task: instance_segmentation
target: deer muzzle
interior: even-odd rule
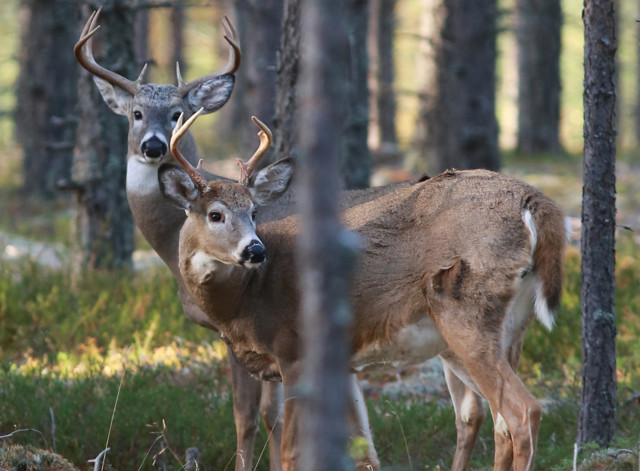
[[[264,245],[259,240],[254,239],[250,243],[243,251],[242,254],[243,265],[256,266],[262,263],[266,260],[266,249]]]
[[[144,141],[141,146],[141,151],[144,156],[148,158],[159,158],[165,155],[168,149],[167,144],[160,139],[156,136],[152,136],[152,137]]]

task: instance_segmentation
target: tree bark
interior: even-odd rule
[[[344,187],[348,189],[359,189],[369,187],[369,181],[371,170],[371,160],[368,143],[369,107],[367,41],[368,13],[368,0],[349,0],[349,18],[348,31],[350,51],[349,63],[350,69],[348,102],[349,108],[343,139],[345,148],[343,153],[342,168],[341,173]]]
[[[78,190],[78,210],[77,223],[84,267],[92,269],[112,269],[129,266],[133,249],[133,221],[127,201],[125,186],[128,124],[126,119],[113,113],[103,101],[89,73],[83,70],[78,81],[79,100],[78,111],[80,119],[77,134],[77,148],[74,158],[73,179]],[[117,0],[104,6],[100,18],[100,25],[110,34],[98,34],[94,39],[94,52],[98,63],[126,77],[136,77],[135,62],[132,37],[133,16],[128,9],[126,0]],[[89,10],[85,9],[82,16],[84,22],[89,15]]]
[[[532,154],[545,152],[556,153],[562,151],[559,136],[560,102],[561,83],[560,78],[560,61],[562,16],[560,0],[518,0],[516,10],[518,53],[518,74],[519,78],[518,95],[518,151],[524,154]]]
[[[370,130],[369,140],[377,156],[382,162],[386,162],[389,158],[393,160],[398,156],[398,146],[395,120],[396,116],[396,99],[394,89],[394,78],[395,74],[393,56],[396,0],[372,0],[371,5],[368,40],[370,63],[370,89],[371,93]]]
[[[298,119],[298,107],[297,90],[300,56],[300,0],[284,0],[284,13],[277,65],[277,81],[275,99],[274,132],[274,161],[289,156],[297,157]]]
[[[466,169],[471,168],[485,168],[495,170],[500,168],[500,156],[498,146],[498,127],[495,110],[496,15],[497,17],[496,0],[443,0],[441,29],[435,41],[436,90],[425,90],[426,94],[435,94],[427,119],[428,133],[434,145],[433,161],[430,170],[438,172],[448,168]]]
[[[349,44],[346,6],[339,0],[324,1],[304,0],[302,4],[302,29],[303,35],[301,61],[300,144],[303,161],[301,179],[301,213],[303,230],[300,240],[300,266],[302,277],[304,335],[304,384],[309,386],[303,400],[304,407],[301,428],[303,443],[300,469],[310,470],[337,471],[345,469],[346,429],[345,422],[349,349],[347,345],[347,331],[350,319],[347,295],[351,259],[355,250],[339,223],[337,205],[341,143],[347,109]]]
[[[170,54],[170,66],[171,70],[174,70],[176,62],[180,63],[181,67],[181,73],[184,77],[188,77],[187,69],[188,65],[184,59],[184,20],[185,16],[183,7],[179,2],[171,8],[170,18],[171,28],[171,36],[172,40],[170,42],[171,47]]]
[[[614,0],[585,0],[583,16],[585,28],[584,137],[582,235],[581,243],[582,261],[582,316],[583,384],[578,435],[579,443],[594,442],[606,447],[614,437],[615,429],[616,394],[616,319],[614,307],[615,263],[615,187],[616,117],[615,56],[617,46],[614,9]]]
[[[242,42],[243,60],[243,73],[238,75],[232,102],[235,123],[241,123],[240,146],[242,154],[250,156],[256,146],[255,127],[249,117],[255,115],[269,126],[273,126],[275,105],[277,58],[280,42],[280,35],[283,11],[283,0],[237,0],[234,5],[238,22],[239,35]],[[260,161],[258,167],[262,168],[273,161],[272,151]]]
[[[77,39],[77,32],[74,22],[68,20],[77,16],[78,4],[77,0],[30,0],[25,3],[26,12],[23,26],[19,76],[17,85],[18,91],[18,100],[15,112],[17,138],[23,149],[24,194],[39,197],[55,197],[57,180],[69,178],[75,139],[76,118],[73,113],[77,100],[77,67],[71,51]]]

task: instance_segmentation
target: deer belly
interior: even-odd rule
[[[445,349],[447,345],[431,318],[423,318],[419,322],[405,326],[383,341],[375,341],[360,348],[352,357],[352,367],[357,371],[396,369],[420,363],[437,355]]]
[[[241,350],[237,351],[231,346],[238,361],[252,376],[258,380],[271,381],[281,381],[281,375],[274,357],[268,354],[261,353],[250,350]]]

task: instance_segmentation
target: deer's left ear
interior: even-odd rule
[[[262,169],[256,176],[250,189],[255,203],[259,205],[267,205],[279,198],[287,189],[292,179],[295,166],[295,161],[291,158],[284,158]]]
[[[193,113],[204,107],[204,113],[211,113],[217,111],[227,102],[231,95],[235,81],[234,75],[230,74],[226,74],[211,79],[199,85],[192,90],[188,92],[185,100]]]
[[[197,187],[186,172],[176,165],[166,163],[161,165],[158,171],[158,177],[160,190],[164,197],[171,201],[175,205],[179,208],[187,211],[191,209],[194,202],[198,196],[199,192]]]

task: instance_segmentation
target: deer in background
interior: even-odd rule
[[[229,44],[229,61],[222,70],[188,82],[184,82],[177,64],[178,85],[143,84],[145,66],[137,80],[132,81],[99,65],[93,57],[92,37],[98,30],[99,9],[90,16],[74,48],[74,54],[79,63],[94,76],[94,80],[105,102],[115,113],[128,117],[129,123],[126,186],[127,197],[136,224],[148,242],[171,270],[178,284],[180,299],[186,316],[195,323],[214,330],[218,330],[212,319],[200,310],[186,289],[178,267],[178,242],[180,229],[185,219],[185,214],[163,198],[158,185],[157,170],[162,163],[174,161],[168,149],[171,130],[182,112],[189,116],[202,106],[206,113],[215,112],[228,101],[234,85],[234,74],[240,65],[241,52],[237,33],[228,19],[224,18],[225,39]],[[252,457],[260,407],[265,426],[270,433],[270,470],[280,470],[280,439],[282,428],[282,389],[278,383],[267,383],[263,394],[261,381],[255,380],[237,363],[233,353],[229,352],[231,366],[234,412],[237,437],[236,471],[252,469]],[[192,135],[186,134],[181,143],[181,150],[190,162],[197,162],[197,150]],[[221,178],[210,174],[208,178]]]
[[[550,329],[561,293],[565,229],[562,212],[553,201],[536,189],[512,177],[484,170],[468,171],[448,171],[425,181],[396,188],[361,204],[344,205],[342,223],[361,237],[363,249],[350,288],[353,319],[350,338],[351,366],[355,371],[383,368],[397,369],[438,355],[454,380],[453,392],[470,391],[456,405],[456,415],[474,414],[477,394],[488,399],[497,440],[494,469],[532,470],[542,409],[517,376],[515,368],[522,346],[523,332],[535,316]],[[256,225],[256,208],[273,203],[287,189],[293,172],[291,162],[285,158],[263,169],[251,181],[249,177],[261,152],[268,145],[269,134],[263,127],[260,150],[242,168],[241,182],[207,181],[200,168],[193,167],[181,154],[178,143],[198,114],[183,124],[180,118],[169,145],[181,168],[169,163],[160,167],[158,175],[161,192],[188,215],[180,233],[179,266],[184,282],[196,303],[217,327],[240,363],[257,377],[284,382],[285,396],[282,456],[284,471],[298,470],[298,406],[294,392],[301,375],[301,344],[300,293],[297,285],[296,239],[301,229],[298,215]],[[363,412],[354,397],[348,398],[353,417]],[[365,468],[380,468],[374,453],[361,465]]]

